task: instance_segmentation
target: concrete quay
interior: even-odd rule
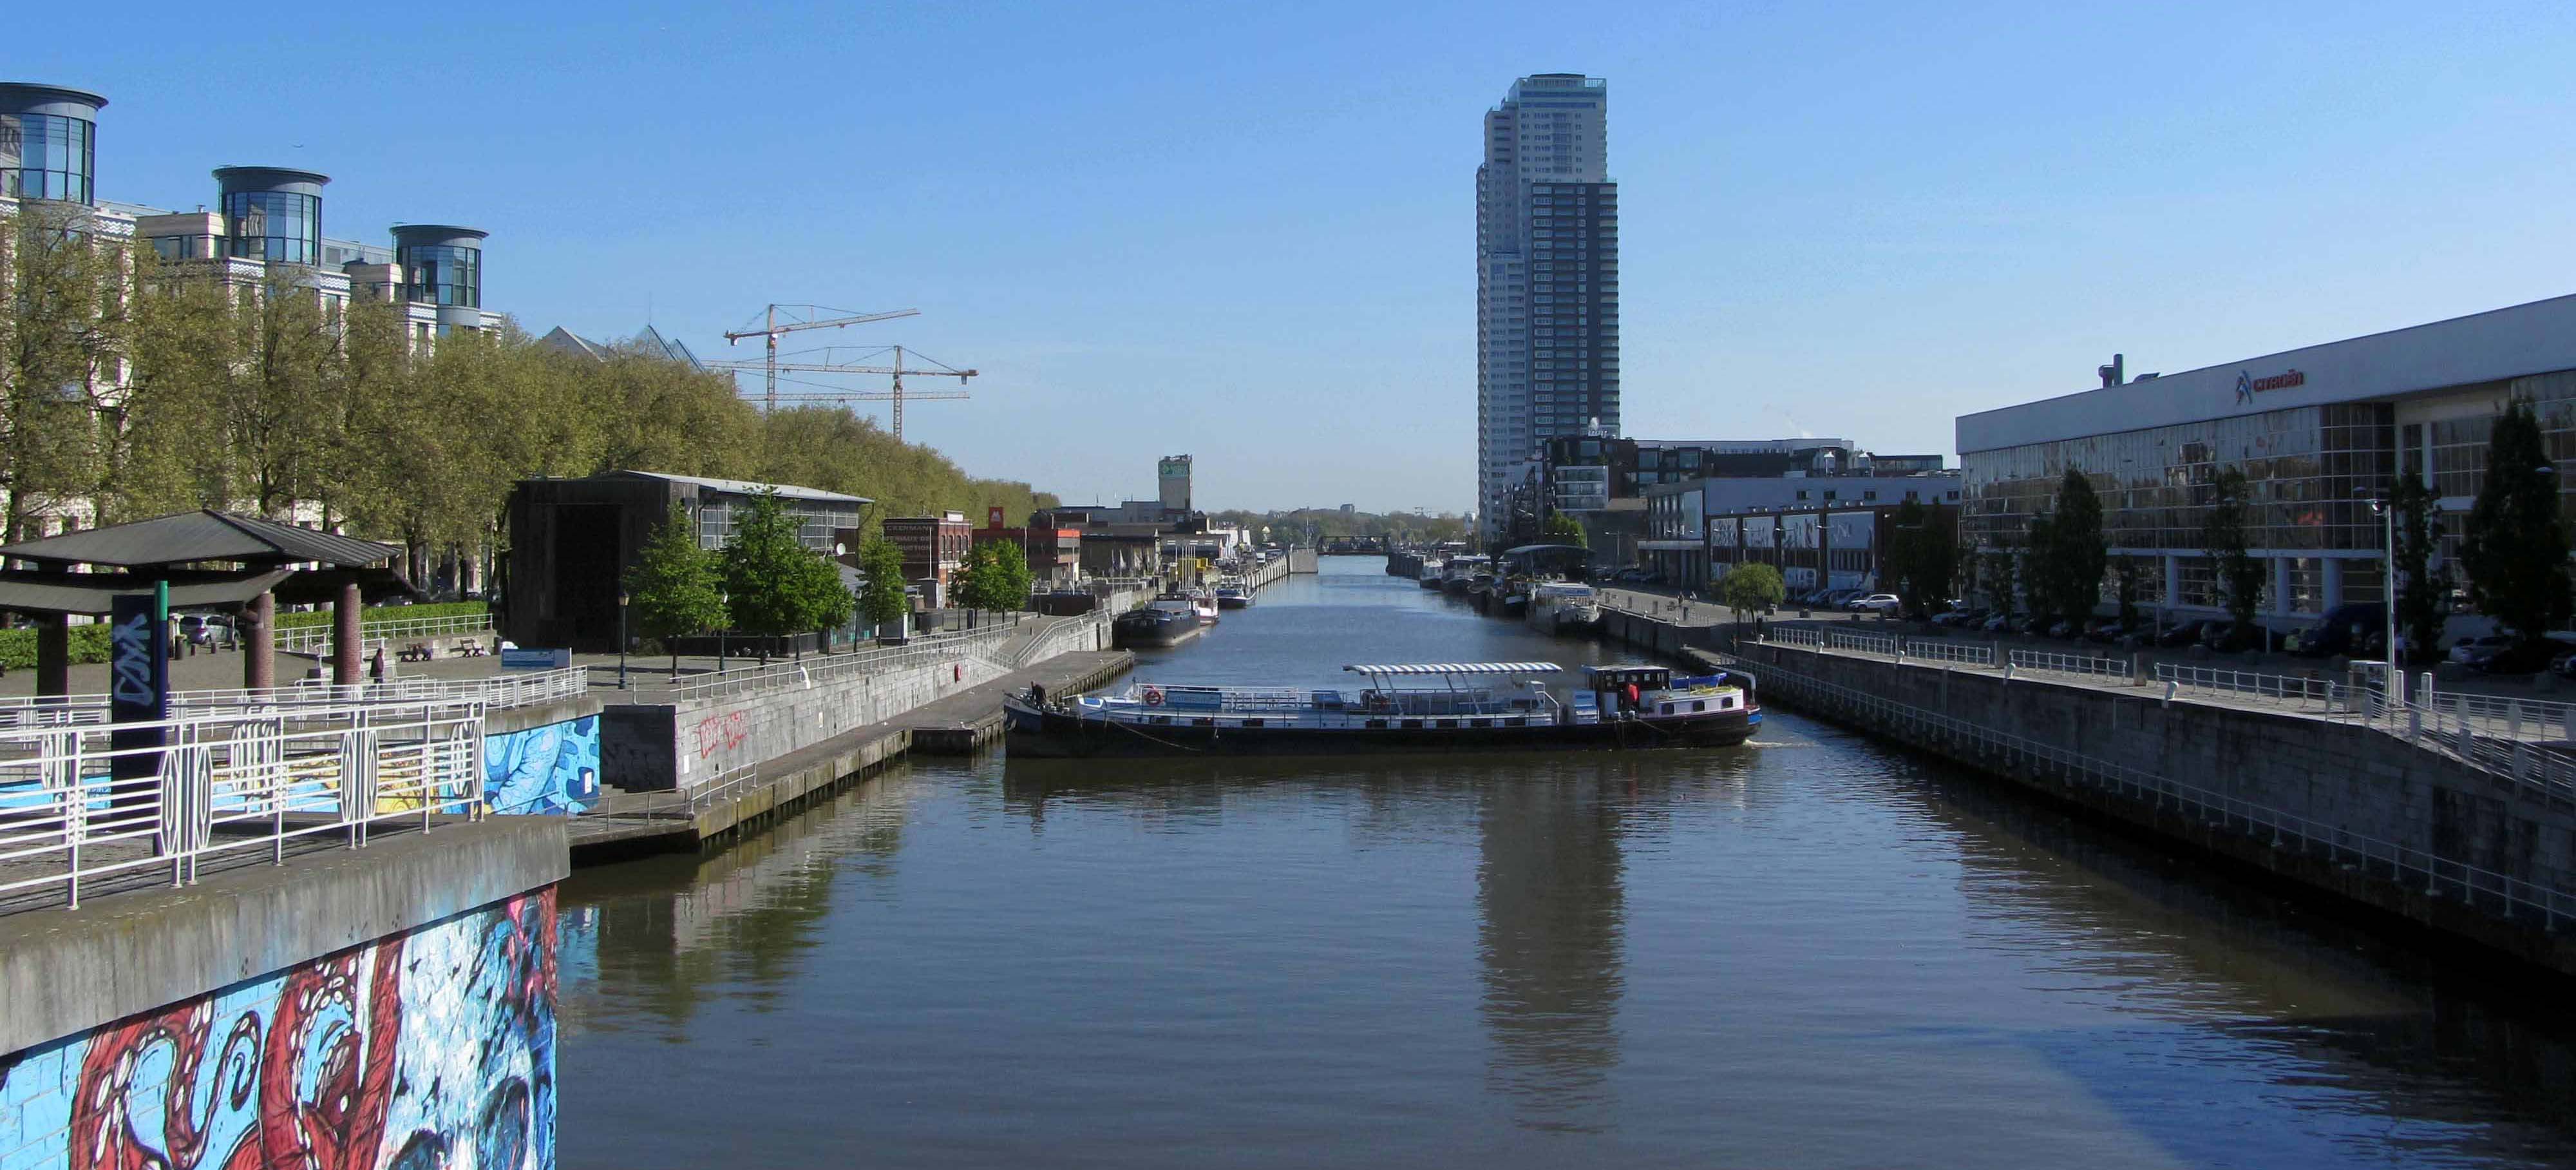
[[[1132,668],[1133,655],[1124,651],[1080,651],[1060,655],[724,776],[696,790],[618,794],[568,825],[568,842],[574,865],[603,864],[651,853],[694,850],[755,831],[874,772],[911,751],[966,754],[1000,736],[1002,699],[1035,683],[1054,693],[1069,694],[1096,688]]]

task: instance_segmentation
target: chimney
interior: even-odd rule
[[[2115,354],[2109,364],[2097,367],[2097,374],[2101,377],[2103,389],[2124,384],[2124,354]]]

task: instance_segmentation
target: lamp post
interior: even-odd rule
[[[624,690],[629,688],[628,663],[629,638],[628,633],[629,592],[622,586],[617,597],[619,620],[619,689]]]
[[[2393,705],[2402,705],[2405,700],[2405,675],[2399,655],[2396,628],[2396,611],[2398,599],[2397,564],[2395,534],[2396,511],[2392,492],[2390,497],[2370,496],[2368,501],[2373,513],[2383,518],[2386,537],[2386,556],[2383,575],[2384,648],[2387,658],[2387,694]]]

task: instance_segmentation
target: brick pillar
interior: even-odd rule
[[[244,655],[243,670],[243,687],[255,690],[266,690],[276,686],[274,656],[275,604],[273,592],[263,592],[248,605],[238,619]]]
[[[342,586],[340,595],[334,603],[333,684],[343,686],[353,686],[364,682],[361,671],[361,630],[360,619],[361,603],[359,587],[354,581]]]

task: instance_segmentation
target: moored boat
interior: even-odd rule
[[[1278,755],[1722,747],[1742,744],[1762,719],[1750,676],[1732,672],[1675,679],[1670,668],[1650,665],[1586,666],[1580,685],[1563,701],[1548,690],[1542,677],[1562,669],[1553,663],[1349,665],[1368,684],[1358,691],[1137,684],[1114,696],[1035,701],[1024,693],[1005,702],[1010,751],[1031,756]]]
[[[1158,648],[1174,646],[1204,632],[1212,619],[1203,617],[1189,598],[1165,594],[1142,607],[1117,616],[1112,622],[1113,644],[1121,648]]]
[[[1594,587],[1580,582],[1557,581],[1537,583],[1533,588],[1525,617],[1527,624],[1544,632],[1553,633],[1571,632],[1592,628],[1600,619],[1599,594]]]
[[[1252,592],[1237,582],[1219,586],[1215,595],[1217,604],[1220,609],[1238,609],[1247,608],[1252,602]]]

